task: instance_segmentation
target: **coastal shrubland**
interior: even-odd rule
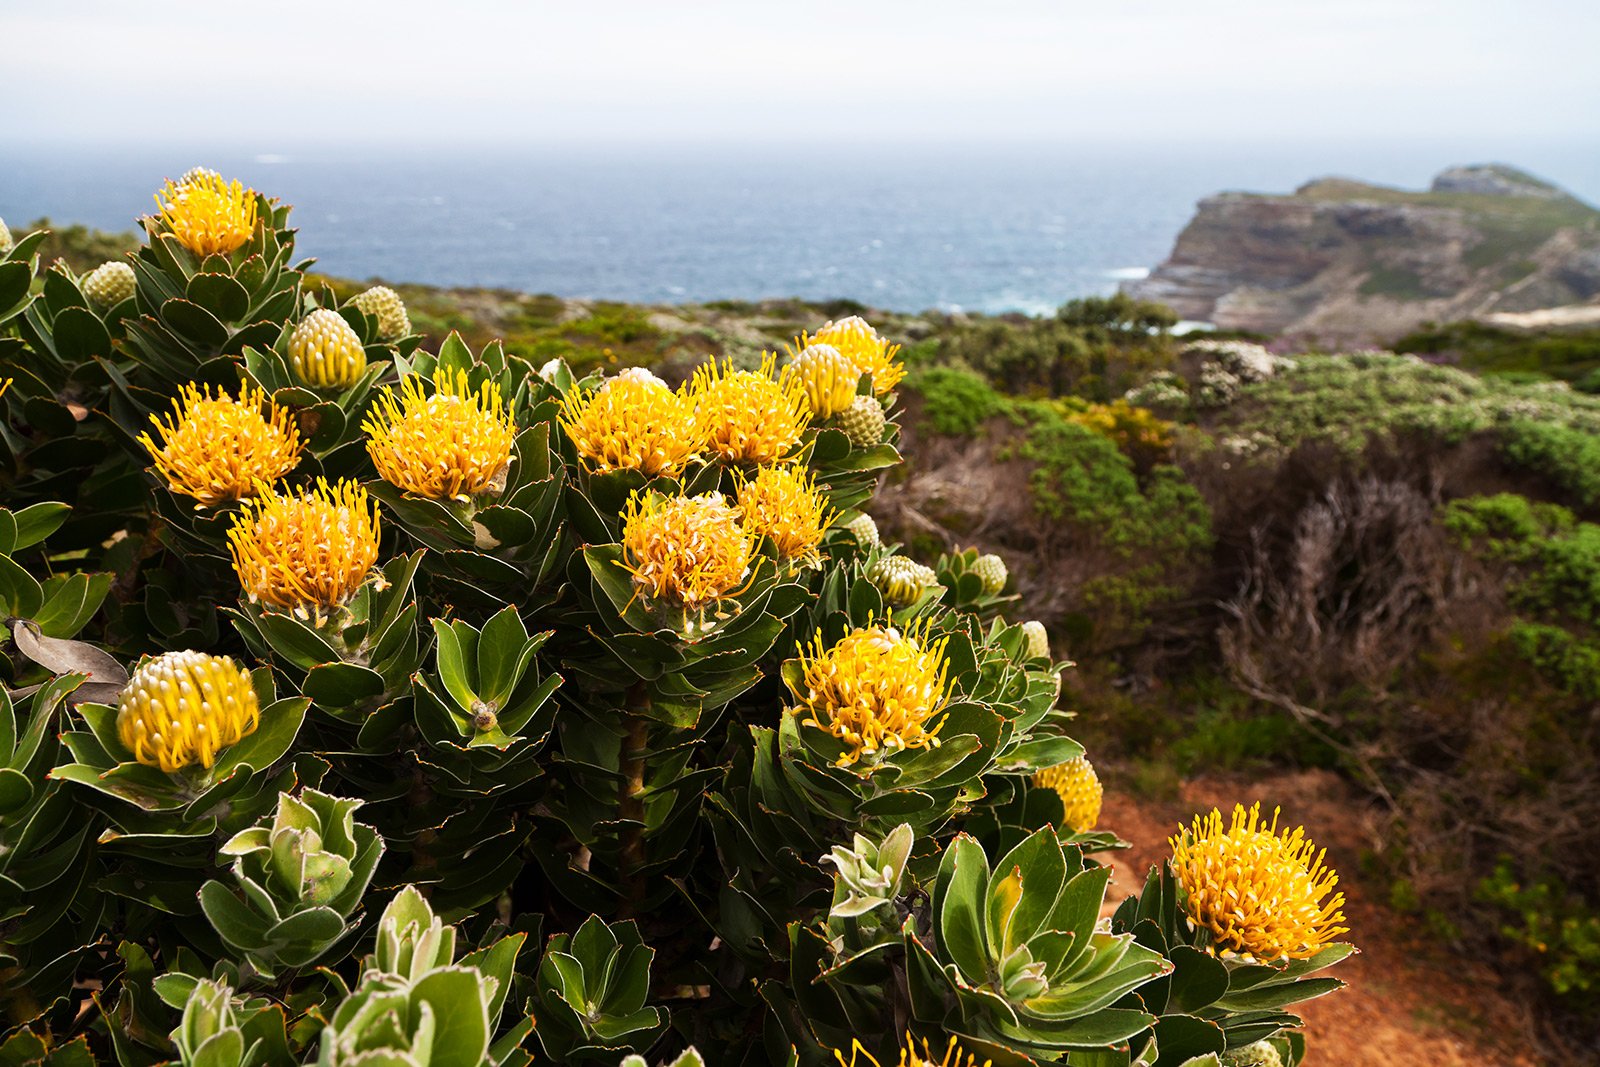
[[[356,286],[305,276],[290,205],[199,167],[162,185],[135,250],[92,268],[41,261],[44,232],[7,237],[0,261],[0,884],[0,1062],[23,1064],[344,1065],[710,1064],[1297,1064],[1307,1051],[1294,1006],[1342,986],[1330,971],[1354,953],[1337,876],[1307,834],[1257,803],[1227,803],[1177,828],[1119,902],[1108,901],[1112,852],[1128,847],[1101,819],[1106,790],[1063,702],[1069,637],[1020,612],[1023,579],[1004,552],[900,538],[878,502],[916,455],[1002,425],[1020,505],[1060,559],[1087,549],[1121,569],[1087,574],[1091,612],[1126,617],[1121,643],[1137,640],[1135,618],[1209,543],[1204,504],[1174,466],[1130,459],[1167,428],[1122,405],[1005,399],[995,415],[923,433],[897,338],[858,315],[804,322],[779,352],[758,340],[798,308],[679,313],[477,290],[413,300],[409,286]],[[982,392],[952,377],[955,409]]]

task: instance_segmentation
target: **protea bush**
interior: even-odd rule
[[[1334,877],[1306,838],[1250,811],[1196,821],[1134,895],[1109,909],[1107,851],[1124,845],[1101,821],[1102,786],[1059,705],[1062,671],[1041,625],[1009,620],[1004,561],[967,550],[924,563],[882,539],[866,510],[876,483],[897,465],[896,346],[859,317],[825,325],[747,371],[713,361],[676,390],[644,369],[584,377],[452,337],[426,351],[394,292],[376,288],[341,306],[305,281],[285,204],[200,168],[161,188],[139,252],[82,278],[36,259],[42,234],[23,235],[0,258],[0,605],[8,645],[0,738],[0,1062],[22,1064],[359,1065],[598,1064],[1295,1064],[1304,1051],[1289,1007],[1341,984],[1321,972],[1349,954]]]

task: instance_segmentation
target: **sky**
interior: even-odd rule
[[[0,37],[9,45],[0,72],[0,139],[236,141],[257,151],[309,142],[382,143],[631,141],[782,142],[826,151],[828,142],[1042,140],[1078,138],[1450,138],[1465,135],[1600,140],[1600,4],[1593,0],[1045,0],[865,0],[778,4],[769,0],[586,0],[559,4],[510,0],[273,0],[261,3],[0,0]]]

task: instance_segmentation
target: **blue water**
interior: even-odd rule
[[[813,299],[848,297],[896,310],[1044,311],[1074,296],[1102,293],[1164,258],[1199,198],[1221,189],[1288,191],[1311,177],[1334,173],[1419,188],[1447,164],[1488,160],[1510,161],[1600,203],[1600,139],[1565,144],[1484,142],[1008,145],[996,147],[841,147],[823,151],[758,147],[391,148],[366,153],[322,146],[253,145],[251,151],[10,145],[0,167],[0,216],[15,226],[41,215],[121,231],[148,209],[159,180],[201,162],[294,204],[300,250],[335,275],[448,285],[481,285],[646,303],[795,296]]]

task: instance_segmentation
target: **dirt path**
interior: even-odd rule
[[[1362,817],[1364,802],[1347,784],[1329,772],[1305,772],[1241,779],[1210,775],[1185,782],[1178,800],[1163,801],[1137,797],[1117,787],[1114,772],[1109,778],[1101,824],[1134,843],[1133,849],[1113,855],[1112,895],[1118,900],[1138,889],[1149,866],[1168,855],[1167,838],[1195,815],[1216,806],[1227,812],[1235,801],[1280,805],[1287,825],[1305,824],[1309,836],[1328,852],[1328,862],[1340,873],[1351,939],[1362,951],[1337,969],[1349,987],[1299,1008],[1307,1023],[1307,1064],[1311,1067],[1530,1067],[1541,1061],[1519,1048],[1518,1036],[1529,1029],[1519,1007],[1502,992],[1492,970],[1427,942],[1414,928],[1413,920],[1388,908],[1381,888],[1362,880],[1361,855],[1373,846],[1372,824]]]

